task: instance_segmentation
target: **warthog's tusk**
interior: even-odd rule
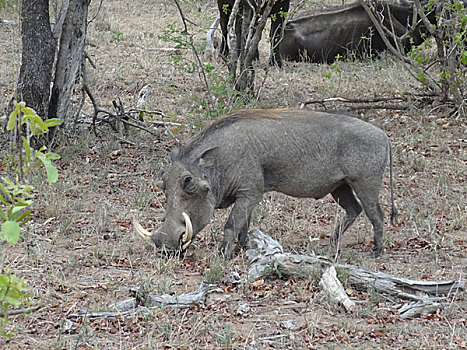
[[[193,235],[193,230],[191,221],[188,215],[184,212],[182,212],[182,215],[184,219],[186,228],[185,232],[182,236],[182,250],[186,250],[191,243]]]
[[[142,227],[136,218],[137,217],[133,217],[133,224],[134,228],[139,235],[146,240],[151,241],[153,233],[149,232]]]

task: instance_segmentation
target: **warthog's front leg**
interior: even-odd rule
[[[252,210],[261,199],[253,198],[243,197],[236,200],[227,222],[224,228],[224,238],[219,252],[228,260],[232,257],[234,238],[238,238],[235,250],[238,251],[245,246]]]

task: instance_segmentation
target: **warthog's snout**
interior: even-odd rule
[[[136,231],[142,237],[146,240],[151,241],[159,248],[165,249],[169,251],[186,250],[192,241],[193,235],[193,229],[191,220],[188,214],[182,211],[182,216],[184,225],[177,227],[172,230],[174,234],[169,234],[165,224],[158,230],[154,233],[149,232],[141,226],[135,216],[133,219],[133,224]]]

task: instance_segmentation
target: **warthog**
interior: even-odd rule
[[[360,2],[348,4],[323,12],[306,12],[287,22],[283,37],[279,47],[280,54],[284,59],[298,61],[302,60],[320,63],[333,63],[338,56],[346,58],[350,55],[354,55],[358,58],[366,57],[380,53],[386,50],[387,48],[375,26]],[[402,36],[410,30],[410,34],[400,43],[402,52],[408,52],[411,48],[424,42],[429,35],[428,30],[419,17],[414,21],[414,3],[404,2],[397,3],[385,1],[376,2],[377,13],[386,29],[394,32],[397,36]],[[432,24],[436,23],[435,10],[427,11],[427,18]],[[392,38],[388,38],[392,45],[396,45]]]
[[[166,196],[166,216],[162,225],[153,235],[145,230],[135,221],[135,227],[140,234],[154,242],[156,246],[172,251],[186,249],[198,232],[207,226],[215,208],[227,208],[233,204],[233,208],[225,225],[221,251],[228,259],[231,255],[234,239],[238,240],[237,249],[245,244],[252,211],[261,200],[263,192],[276,191],[295,197],[310,197],[318,199],[330,193],[338,204],[345,209],[346,215],[335,231],[331,241],[336,242],[340,235],[344,233],[362,211],[362,207],[373,225],[374,233],[374,252],[377,257],[383,252],[383,214],[378,198],[384,172],[391,153],[390,143],[383,130],[351,116],[304,110],[284,109],[244,110],[233,112],[209,126],[184,147],[173,149],[171,157],[171,165],[163,174],[161,184]],[[390,182],[393,218],[396,214],[392,192],[392,161],[390,161]]]

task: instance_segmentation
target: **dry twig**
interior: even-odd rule
[[[326,103],[343,103],[354,104],[354,106],[350,107],[349,110],[372,109],[386,109],[403,110],[408,109],[410,105],[407,98],[403,96],[395,96],[393,97],[384,97],[362,98],[354,98],[336,97],[320,99],[314,99],[306,101],[300,104],[300,109],[304,108],[308,105],[317,104],[322,106],[326,109],[327,108]],[[405,103],[396,103],[388,104],[388,102],[394,102],[396,101],[400,101]]]

